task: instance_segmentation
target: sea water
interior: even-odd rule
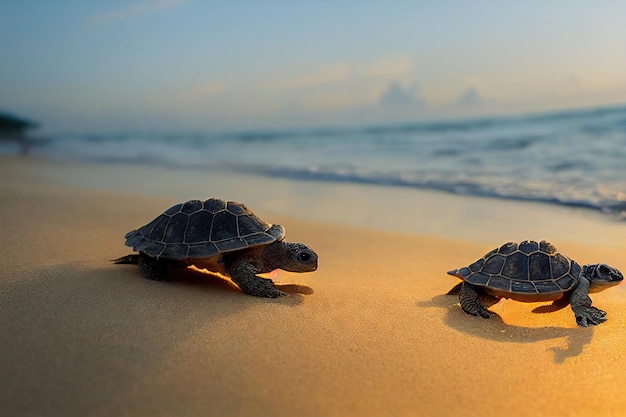
[[[431,189],[457,194],[533,201],[590,208],[626,219],[626,106],[528,115],[342,128],[231,132],[140,132],[57,134],[33,148],[32,153],[41,157],[122,164],[142,164],[180,169],[237,171],[302,181],[336,181]]]

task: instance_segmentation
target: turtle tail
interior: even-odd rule
[[[139,255],[137,254],[130,254],[114,260],[111,260],[112,263],[117,264],[132,264],[137,265],[138,263]]]

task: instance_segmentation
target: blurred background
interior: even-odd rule
[[[22,143],[0,142],[1,153],[28,152],[39,157],[164,166],[180,169],[229,169],[300,180],[361,182],[385,185],[436,189],[448,192],[580,206],[624,217],[626,200],[626,8],[622,2],[558,1],[495,2],[491,1],[297,1],[114,0],[110,1],[62,0],[51,2],[1,0],[0,5],[0,108],[5,136],[26,136]]]

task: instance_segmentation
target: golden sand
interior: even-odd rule
[[[276,300],[246,296],[227,280],[197,271],[187,270],[168,283],[145,280],[134,266],[112,265],[109,260],[129,253],[122,236],[181,199],[173,193],[158,195],[158,186],[188,177],[184,193],[194,192],[196,173],[148,173],[144,195],[122,190],[95,189],[59,179],[64,176],[99,171],[121,176],[120,170],[111,167],[67,166],[47,162],[4,158],[0,169],[0,211],[2,270],[0,281],[0,415],[117,416],[589,416],[626,415],[625,395],[626,291],[622,285],[593,295],[594,305],[608,311],[608,322],[596,327],[578,328],[570,308],[541,314],[541,304],[527,304],[506,300],[491,307],[498,315],[486,320],[464,315],[453,296],[443,295],[458,282],[445,271],[469,263],[501,243],[489,234],[473,239],[475,223],[488,221],[476,214],[503,202],[466,200],[466,228],[437,219],[439,229],[422,234],[400,230],[404,220],[377,229],[342,220],[346,210],[337,210],[337,220],[323,207],[334,207],[339,203],[320,191],[315,197],[319,216],[302,216],[303,210],[281,211],[272,203],[262,204],[257,192],[247,204],[265,220],[285,226],[289,240],[306,242],[320,254],[320,270],[309,274],[279,273],[277,278],[291,294]],[[555,219],[553,229],[544,229],[556,246],[579,263],[605,262],[626,271],[624,225],[599,220],[568,225],[582,232],[577,234]],[[289,191],[277,180],[273,198],[288,209]],[[590,231],[608,232],[608,239],[567,239]],[[542,226],[553,213],[550,208],[532,206]],[[272,180],[248,178],[236,190],[244,191]],[[520,220],[508,235],[520,237],[529,225]],[[231,178],[220,183],[225,194],[235,194]],[[444,202],[450,197],[429,193],[427,205],[437,198]],[[503,210],[527,209],[519,202]],[[359,211],[366,225],[378,224]],[[429,222],[429,218],[417,215],[413,222]],[[147,172],[134,168],[125,174]]]

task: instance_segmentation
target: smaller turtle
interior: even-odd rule
[[[149,279],[165,281],[169,279],[169,267],[186,267],[191,265],[230,277],[244,293],[257,296],[274,298],[285,294],[277,289],[271,280],[256,275],[279,269],[294,272],[308,272],[317,270],[318,255],[309,247],[301,243],[284,242],[285,231],[282,226],[269,224],[258,217],[243,204],[212,198],[205,201],[193,200],[175,205],[146,225],[126,234],[126,245],[139,252],[114,260],[115,264],[137,264],[143,276]]]
[[[575,315],[577,323],[582,326],[596,325],[606,321],[606,312],[592,306],[592,300],[588,297],[589,292],[597,292],[620,283],[624,277],[619,270],[602,263],[582,266],[562,254],[549,242],[543,240],[539,242],[533,241],[524,241],[520,243],[509,242],[491,251],[469,266],[449,271],[448,274],[461,278],[463,282],[454,287],[448,294],[458,293],[461,307],[465,313],[489,319],[491,313],[479,298],[479,295],[493,305],[501,298],[508,298],[524,302],[554,301],[557,307],[563,307],[569,303]]]

